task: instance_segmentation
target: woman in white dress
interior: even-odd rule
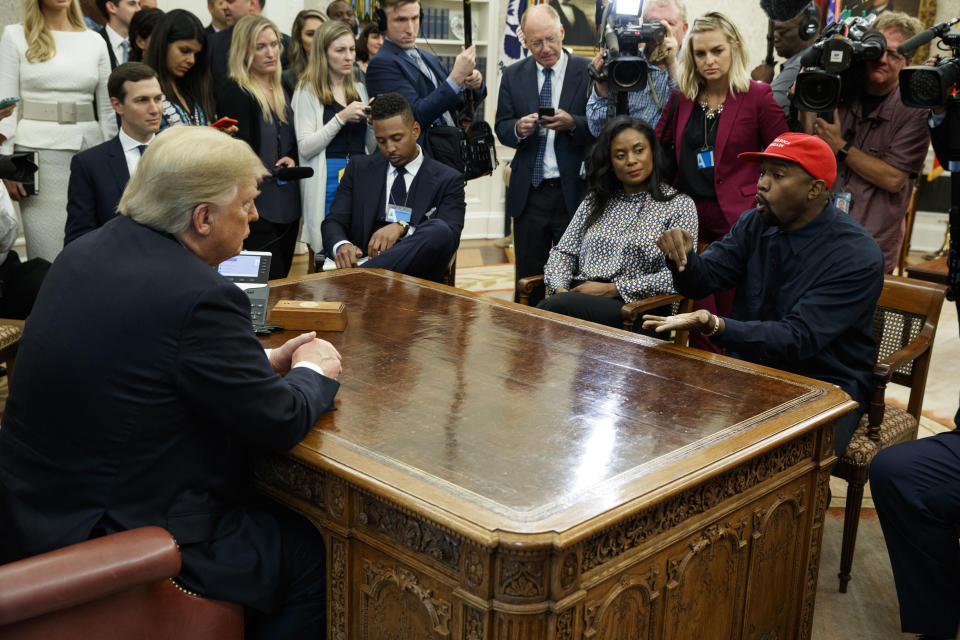
[[[295,128],[301,164],[314,169],[314,177],[301,181],[303,226],[300,238],[314,251],[322,247],[320,227],[337,187],[339,175],[352,155],[364,155],[375,147],[371,128],[367,125],[366,106],[368,98],[364,85],[354,82],[355,41],[351,30],[342,22],[332,20],[322,24],[315,34],[306,70],[300,78],[292,101]]]
[[[5,181],[9,194],[20,203],[28,258],[41,257],[52,262],[63,246],[70,161],[73,154],[117,135],[117,122],[108,98],[107,81],[110,71],[108,53],[103,40],[97,33],[86,29],[78,0],[23,0],[24,22],[6,26],[0,39],[0,97],[20,96],[15,115],[0,122],[0,154],[25,151],[38,153],[37,195],[27,195],[22,184]]]

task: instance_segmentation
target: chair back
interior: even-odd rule
[[[914,279],[887,275],[873,318],[873,332],[875,343],[874,362],[879,366],[888,358],[908,345],[922,333],[926,333],[931,344],[935,335],[946,290],[943,286]],[[890,379],[894,382],[911,388],[909,412],[919,420],[924,389],[928,372],[932,348],[928,348],[914,360],[907,361],[894,370]]]

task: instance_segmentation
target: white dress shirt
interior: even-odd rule
[[[554,146],[557,132],[549,129],[541,129],[546,132],[547,140],[543,161],[543,179],[549,179],[559,178],[560,174]],[[551,94],[552,106],[555,110],[559,108],[559,101],[563,83],[567,60],[567,54],[563,52],[552,68],[553,72],[551,79]],[[536,62],[538,76],[537,93],[538,97],[544,82],[543,66]]]
[[[107,24],[105,29],[110,45],[118,64],[122,64],[127,61],[125,57],[124,47],[122,43],[127,42],[127,39],[123,37],[115,31]]]
[[[155,137],[155,136],[145,143],[141,143],[127,135],[121,128],[118,134],[124,153],[130,177],[132,177],[141,158],[141,154],[138,148],[141,144],[149,145]]]

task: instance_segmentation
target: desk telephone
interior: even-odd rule
[[[218,272],[223,276],[232,281],[246,293],[250,299],[251,309],[251,321],[255,332],[261,335],[268,334],[271,330],[280,328],[266,323],[267,306],[269,294],[269,287],[268,283],[272,256],[271,252],[241,251],[238,255],[223,262],[218,265]]]

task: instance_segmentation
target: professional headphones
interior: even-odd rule
[[[814,38],[819,31],[820,21],[820,9],[816,2],[812,1],[804,8],[801,19],[798,26],[800,39],[805,41]]]
[[[387,20],[385,11],[381,6],[374,10],[372,17],[381,33],[386,35],[387,25]],[[422,4],[420,6],[419,21],[422,29],[424,14]]]

